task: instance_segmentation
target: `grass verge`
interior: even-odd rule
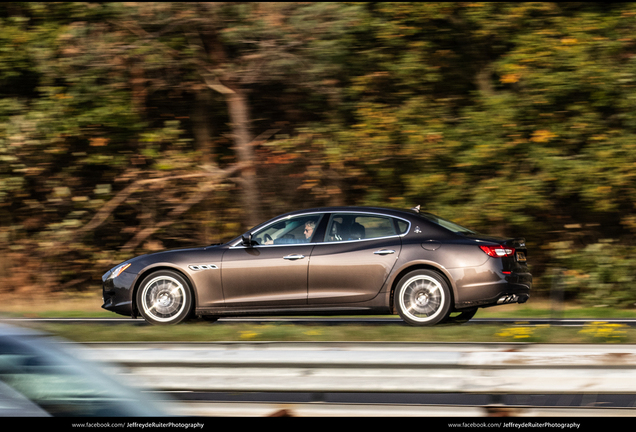
[[[333,326],[325,326],[312,324],[298,325],[283,323],[261,324],[251,323],[222,324],[197,321],[170,327],[157,327],[145,325],[129,324],[106,325],[102,324],[84,324],[80,325],[41,323],[28,325],[76,342],[122,341],[182,341],[186,342],[217,341],[348,341],[449,342],[523,342],[546,343],[636,343],[636,328],[609,323],[602,320],[613,318],[636,318],[636,311],[608,308],[583,307],[572,304],[554,306],[548,302],[539,300],[520,305],[507,305],[479,310],[475,318],[514,318],[516,323],[508,325],[460,325],[417,328],[399,324],[389,325],[356,324]],[[116,315],[101,309],[101,299],[90,297],[60,298],[44,301],[20,299],[12,302],[5,302],[0,308],[0,317],[116,317]],[[558,327],[546,325],[531,326],[523,323],[524,318],[590,318],[596,321],[585,327]]]
[[[455,325],[420,328],[397,324],[393,325],[362,325],[356,324],[332,326],[288,324],[284,323],[262,324],[241,323],[227,324],[195,322],[169,327],[159,327],[147,325],[125,324],[108,325],[102,324],[86,324],[78,325],[43,323],[32,323],[27,326],[77,342],[135,342],[139,341],[172,342],[219,342],[226,341],[247,342],[270,341],[338,342],[380,342],[384,341],[401,342],[522,342],[545,343],[636,343],[636,329],[627,326],[599,321],[583,327],[558,327],[546,325],[531,326],[520,322],[513,325]]]

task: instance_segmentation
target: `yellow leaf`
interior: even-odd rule
[[[510,74],[506,74],[501,77],[500,80],[503,83],[514,83],[518,82],[521,76],[520,74],[516,73],[512,73]]]
[[[556,137],[558,135],[556,135],[548,130],[538,130],[533,133],[533,134],[531,138],[531,141],[536,142],[547,142]]]
[[[108,144],[109,140],[108,138],[96,137],[98,138],[91,138],[90,141],[90,146],[98,147],[102,146],[106,146]]]

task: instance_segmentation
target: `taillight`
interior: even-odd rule
[[[483,251],[488,255],[492,257],[503,257],[510,256],[514,255],[515,249],[513,248],[498,245],[496,246],[479,246],[482,251]]]

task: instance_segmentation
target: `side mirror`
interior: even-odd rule
[[[243,235],[242,238],[242,245],[246,246],[247,247],[252,247],[252,233],[250,232],[251,233],[247,233],[247,235]]]

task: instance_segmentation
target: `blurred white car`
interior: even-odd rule
[[[0,324],[0,416],[21,417],[34,416],[99,417],[162,416],[166,414],[159,403],[148,398],[142,393],[119,384],[96,367],[73,356],[50,336],[22,328],[12,327]]]

